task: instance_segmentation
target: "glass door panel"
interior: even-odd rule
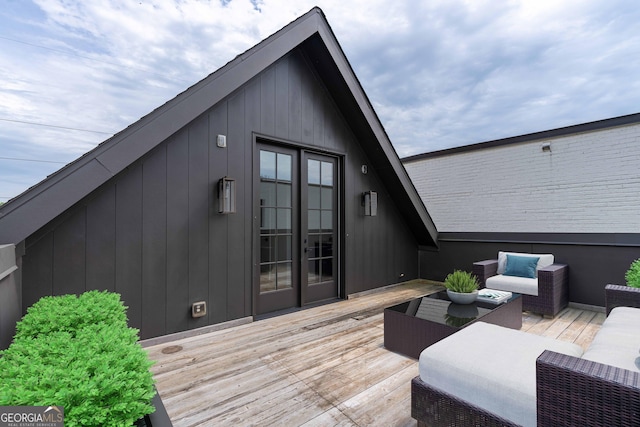
[[[257,256],[259,265],[257,276],[256,313],[259,314],[297,306],[299,302],[299,249],[293,245],[298,241],[298,224],[296,210],[299,209],[296,176],[294,172],[298,168],[297,154],[294,150],[259,144],[256,169],[260,172],[256,179],[258,188],[258,226],[259,252]]]
[[[337,297],[337,281],[334,276],[336,264],[334,247],[337,234],[337,189],[335,184],[337,180],[336,162],[335,158],[306,153],[306,228],[302,231],[306,238],[306,273],[303,281],[305,288],[305,302],[308,303],[324,299]]]
[[[291,266],[293,261],[291,246],[293,229],[292,228],[292,156],[287,154],[273,152],[265,150],[260,150],[260,203],[261,219],[260,238],[261,244],[260,267],[261,272],[260,281],[260,292],[266,292],[275,291],[292,287],[291,272]]]

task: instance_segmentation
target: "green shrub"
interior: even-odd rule
[[[476,277],[469,273],[464,271],[456,270],[452,273],[451,273],[445,278],[444,285],[447,289],[454,292],[465,293],[470,293],[478,289],[479,285]]]
[[[105,323],[121,328],[127,328],[126,307],[122,304],[119,294],[102,291],[89,291],[78,296],[74,295],[50,296],[44,297],[27,309],[27,314],[16,326],[16,333],[15,340],[24,337],[36,337],[42,334],[65,331],[73,334],[86,326]]]
[[[11,345],[0,357],[0,406],[15,405],[57,405],[65,407],[65,426],[130,426],[138,419],[154,410],[151,401],[155,393],[152,374],[149,370],[152,364],[146,353],[137,342],[138,330],[127,327],[125,309],[119,299],[119,295],[101,292],[90,292],[79,296],[46,297],[32,307],[20,323],[19,331]],[[77,320],[75,328],[70,319]],[[37,325],[37,320],[43,321],[43,325]],[[46,310],[53,310],[47,317]]]
[[[640,259],[638,259],[631,263],[631,264],[625,275],[625,279],[628,286],[638,288],[640,288]]]

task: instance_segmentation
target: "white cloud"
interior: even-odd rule
[[[640,82],[636,76],[640,63],[640,36],[636,29],[640,11],[632,0],[558,0],[434,0],[427,2],[376,0],[253,0],[206,1],[202,0],[112,0],[94,1],[64,0],[37,0],[9,3],[0,12],[3,23],[0,48],[0,118],[116,133],[318,4],[325,13],[359,79],[401,156],[637,112]],[[0,151],[72,161],[108,136],[99,134],[78,132],[0,121]],[[25,174],[22,186],[7,178],[17,163],[0,163],[0,187],[17,194],[45,176]]]

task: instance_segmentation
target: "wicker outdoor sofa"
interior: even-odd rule
[[[476,335],[458,336],[476,325],[470,326],[426,349],[420,357],[420,375],[412,379],[412,417],[418,420],[418,426],[517,426],[525,425],[550,426],[640,426],[640,336],[634,329],[640,313],[640,289],[608,284],[605,289],[607,310],[608,315],[616,307],[635,307],[616,310],[609,316],[583,356],[570,355],[572,351],[580,351],[573,344],[482,323]],[[444,353],[450,360],[443,362],[452,365],[448,377],[442,376],[448,387],[459,375],[461,384],[471,381],[466,376],[477,374],[476,392],[470,397],[448,392],[423,380],[425,364],[438,364]],[[521,405],[520,388],[517,381],[527,382],[527,373],[534,376],[535,389],[530,397],[534,413],[526,416],[524,422],[515,422],[511,416],[505,417],[497,414],[510,404]],[[483,359],[496,358],[505,367],[482,377]],[[478,339],[485,328],[494,338],[495,353],[488,357],[481,348],[492,339]],[[509,354],[530,345],[527,335],[531,337],[532,348],[543,346],[542,353],[526,354],[524,358]],[[510,364],[516,365],[526,363],[520,379],[507,376]],[[614,362],[608,365],[590,359],[613,357]],[[460,340],[456,352],[446,352],[457,347],[448,345],[447,340]],[[437,345],[441,353],[431,351],[431,359],[422,357]],[[472,361],[472,367],[456,364],[461,360]],[[484,400],[490,403],[482,406],[470,402]],[[436,376],[444,369],[431,367]],[[499,410],[486,410],[491,404]],[[499,401],[495,397],[495,393],[502,394]],[[481,371],[476,374],[472,368]],[[619,360],[622,353],[624,361]]]
[[[477,277],[481,288],[487,287],[493,289],[516,292],[522,294],[523,310],[541,314],[552,318],[568,305],[569,299],[569,265],[556,263],[552,254],[528,254],[509,252],[498,252],[498,259],[474,262],[472,272]],[[535,278],[530,279],[518,277],[512,277],[505,275],[506,257],[512,255],[530,257],[540,257],[535,272]]]

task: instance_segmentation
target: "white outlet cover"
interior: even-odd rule
[[[216,138],[217,144],[217,146],[221,148],[225,148],[227,144],[226,141],[226,135],[217,135],[217,140]]]

